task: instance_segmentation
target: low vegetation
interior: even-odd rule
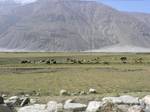
[[[101,94],[112,93],[117,95],[121,93],[127,93],[134,92],[132,93],[145,92],[150,92],[150,72],[149,68],[150,64],[150,54],[132,54],[126,53],[127,54],[122,54],[90,53],[0,53],[0,93],[11,94],[25,94],[46,96],[50,95],[51,96],[58,96],[60,90],[64,89],[68,91],[73,94],[83,91],[87,92],[90,88],[94,88],[97,90],[97,94]]]

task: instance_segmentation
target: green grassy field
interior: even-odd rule
[[[150,92],[150,54],[141,54],[121,53],[123,54],[117,53],[59,53],[0,53],[0,93],[6,93],[11,95],[16,94],[20,94],[27,93],[32,95],[36,92],[40,92],[42,96],[58,96],[61,89],[66,89],[72,93],[81,91],[83,90],[87,92],[89,88],[95,88],[99,94],[109,94],[107,93],[114,94],[129,93]],[[58,63],[54,64],[46,64],[45,62],[41,62],[41,60],[46,60],[49,59],[53,59]],[[125,64],[119,59],[124,56],[127,57],[126,64]],[[75,64],[67,61],[68,57],[70,59],[78,60]],[[30,60],[30,63],[20,64],[24,60]],[[140,58],[142,58],[141,62],[135,61]],[[83,61],[83,63],[78,63],[79,59]]]

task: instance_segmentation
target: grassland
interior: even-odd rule
[[[16,94],[20,94],[27,93],[32,95],[36,92],[39,92],[43,96],[58,96],[61,89],[65,89],[73,93],[81,91],[88,91],[89,88],[95,88],[99,95],[111,94],[132,93],[150,93],[150,54],[121,53],[61,53],[0,53],[0,93],[6,93],[11,95]],[[42,63],[41,60],[46,60],[48,59],[52,59],[56,60],[57,64],[50,64]],[[84,63],[71,63],[67,61],[67,58],[77,60],[84,60]],[[119,57],[127,57],[126,64],[123,64]],[[20,62],[23,60],[29,60],[32,62],[23,64]],[[142,62],[137,62],[135,61],[140,58],[142,58]]]

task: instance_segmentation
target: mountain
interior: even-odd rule
[[[30,51],[88,51],[94,49],[99,49],[118,45],[121,46],[134,46],[139,47],[150,48],[150,14],[122,12],[100,3],[93,1],[69,0],[39,0],[36,2],[24,5],[12,4],[6,5],[5,10],[0,6],[0,48],[3,49],[9,49],[7,50],[13,49],[19,51],[23,50]]]

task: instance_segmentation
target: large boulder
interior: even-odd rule
[[[87,106],[85,104],[75,103],[65,103],[64,108],[64,109],[68,111],[71,111],[75,112],[73,111],[77,112],[80,111],[78,112],[83,111],[85,111]]]
[[[104,102],[111,102],[115,104],[122,104],[135,105],[139,105],[140,104],[139,99],[138,97],[128,96],[130,95],[123,95],[125,96],[115,97],[106,97],[101,100]]]
[[[111,102],[115,104],[121,104],[122,102],[122,100],[118,97],[106,97],[101,100],[105,103],[106,102]]]
[[[4,104],[0,104],[0,112],[12,112],[8,106]]]
[[[142,102],[146,104],[146,105],[150,105],[150,95],[145,96],[142,100]]]
[[[130,107],[127,112],[144,112],[143,108],[140,106],[135,105],[131,107]]]
[[[46,110],[46,105],[42,104],[35,104],[31,106],[26,106],[19,109],[18,112],[48,112],[47,108]]]
[[[120,96],[120,100],[121,99],[123,104],[135,105],[139,105],[140,104],[139,99],[138,97],[128,96],[130,95],[123,95],[125,96]]]
[[[121,110],[117,107],[119,106],[110,102],[105,102],[107,103],[104,103],[100,110],[100,111],[97,112],[122,112],[122,110]]]
[[[148,105],[147,105],[144,110],[144,112],[150,112],[150,106]]]
[[[123,112],[127,112],[130,106],[128,105],[118,105],[118,109],[119,109]]]
[[[62,112],[63,110],[63,104],[55,102],[56,101],[51,101],[47,103],[47,108],[48,112]]]
[[[86,110],[86,112],[96,112],[100,111],[100,109],[103,105],[103,103],[101,102],[95,101],[91,101],[91,103],[90,101]]]
[[[63,105],[62,103],[58,103],[57,106],[57,111],[55,112],[63,112],[63,108],[64,110]]]
[[[21,101],[19,97],[17,96],[13,96],[8,99],[4,101],[6,102],[5,103],[10,106],[16,106],[17,104],[17,106],[21,104]]]

